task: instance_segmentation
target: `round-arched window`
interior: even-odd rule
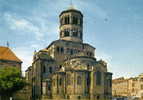
[[[98,71],[96,73],[96,85],[101,85],[101,73],[102,72]]]

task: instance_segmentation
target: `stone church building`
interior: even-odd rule
[[[47,47],[34,54],[32,66],[27,69],[26,73],[27,79],[32,85],[32,98],[35,100],[39,99],[41,100],[56,99],[54,100],[66,99],[77,100],[75,99],[97,100],[111,100],[112,98],[112,73],[108,72],[107,69],[107,63],[101,60],[97,61],[95,57],[95,47],[94,47],[89,44],[83,42],[83,15],[80,11],[72,7],[62,12],[59,16],[60,22],[60,26],[59,39],[54,41]]]

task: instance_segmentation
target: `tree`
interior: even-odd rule
[[[21,89],[26,85],[26,83],[24,79],[23,77],[22,79],[21,72],[18,68],[14,67],[3,67],[1,68],[0,69],[0,95],[5,96],[9,97],[7,96],[12,96],[12,94]]]

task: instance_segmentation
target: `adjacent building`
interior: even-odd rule
[[[116,79],[115,78],[112,82],[112,95],[115,96],[122,96],[126,97],[130,94],[129,93],[128,90],[129,92],[128,85],[128,81],[129,83],[128,79],[126,79],[123,77],[120,78]]]
[[[95,57],[95,47],[94,47],[89,44],[83,42],[83,14],[78,10],[72,7],[70,7],[70,8],[62,12],[59,16],[60,22],[60,26],[59,39],[54,41],[48,46],[46,48],[39,51],[34,54],[32,66],[29,67],[26,72],[27,79],[32,85],[32,98],[35,100],[39,99],[43,100],[52,99],[58,100],[63,99],[77,99],[98,100],[111,100],[112,98],[112,73],[108,72],[107,67],[107,63],[102,60],[98,61]]]
[[[22,62],[15,54],[9,47],[0,46],[0,71],[1,69],[1,68],[10,67],[15,67],[21,71],[21,66]],[[14,93],[16,94],[13,94],[13,98],[17,97],[15,95],[18,94],[16,95],[20,94],[20,96],[23,96],[19,93]],[[0,95],[0,100],[1,100],[1,96]],[[22,73],[21,74],[22,76]]]
[[[113,97],[127,97],[134,98],[138,98],[142,100],[143,100],[143,74],[138,75],[140,76],[124,79],[126,78],[120,77],[122,78],[114,79],[112,82],[112,87],[113,85],[112,90]]]
[[[29,85],[28,84],[25,88],[27,96],[27,100],[32,100],[32,74],[33,74],[32,70],[32,66],[28,67],[29,68],[25,71],[25,75],[26,81]]]
[[[21,70],[21,66],[22,62],[14,53],[9,47],[0,46],[0,68],[5,67],[11,67],[9,66],[14,67],[16,67]]]

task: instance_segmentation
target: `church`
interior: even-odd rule
[[[78,100],[82,99],[91,100],[111,100],[112,98],[112,73],[108,72],[107,68],[107,64],[105,61],[101,60],[98,61],[95,57],[95,47],[94,47],[87,43],[84,43],[83,38],[83,16],[82,12],[78,10],[73,7],[71,7],[66,10],[62,11],[59,16],[60,24],[59,28],[60,30],[59,35],[59,39],[54,41],[48,46],[46,48],[34,53],[32,66],[31,66],[27,69],[26,74],[27,79],[32,85],[31,90],[32,94],[31,95],[33,99],[34,100],[50,100],[48,99],[59,100],[65,99]]]

